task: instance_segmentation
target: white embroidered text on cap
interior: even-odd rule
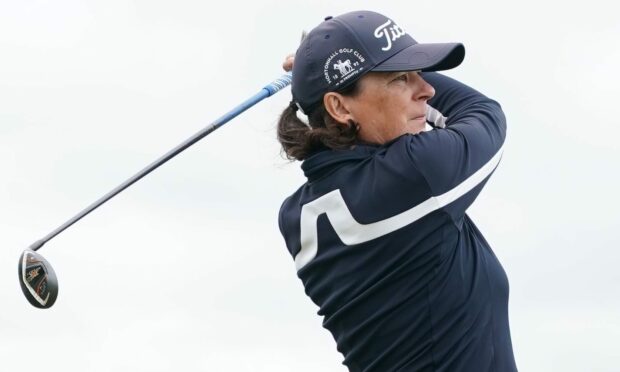
[[[387,46],[383,47],[382,50],[386,51],[390,50],[392,46],[392,42],[406,34],[406,32],[399,26],[397,24],[392,22],[392,20],[388,20],[388,21],[376,28],[374,32],[374,36],[379,39],[384,36],[387,42]],[[393,26],[389,26],[393,23]]]

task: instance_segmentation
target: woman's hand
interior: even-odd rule
[[[287,72],[291,71],[293,67],[294,61],[294,54],[290,54],[286,56],[284,61],[282,65],[282,68]]]

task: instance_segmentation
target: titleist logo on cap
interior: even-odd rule
[[[375,29],[374,34],[375,38],[381,39],[383,36],[388,44],[384,47],[382,47],[382,51],[389,51],[392,47],[392,42],[406,34],[404,30],[394,22],[388,19],[387,21]]]

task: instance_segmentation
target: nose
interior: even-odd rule
[[[415,73],[416,77],[415,81],[417,86],[417,88],[415,91],[413,99],[417,101],[421,100],[426,101],[431,99],[435,95],[435,91],[434,87],[424,80],[419,73]]]

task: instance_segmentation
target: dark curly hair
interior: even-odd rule
[[[297,117],[297,105],[293,102],[286,107],[279,118],[277,132],[277,137],[287,158],[293,160],[303,160],[313,153],[322,148],[337,149],[350,149],[356,144],[359,125],[353,121],[349,121],[348,125],[343,125],[332,118],[321,101],[308,113],[308,125]],[[357,82],[337,92],[346,96],[355,96],[359,90]]]

